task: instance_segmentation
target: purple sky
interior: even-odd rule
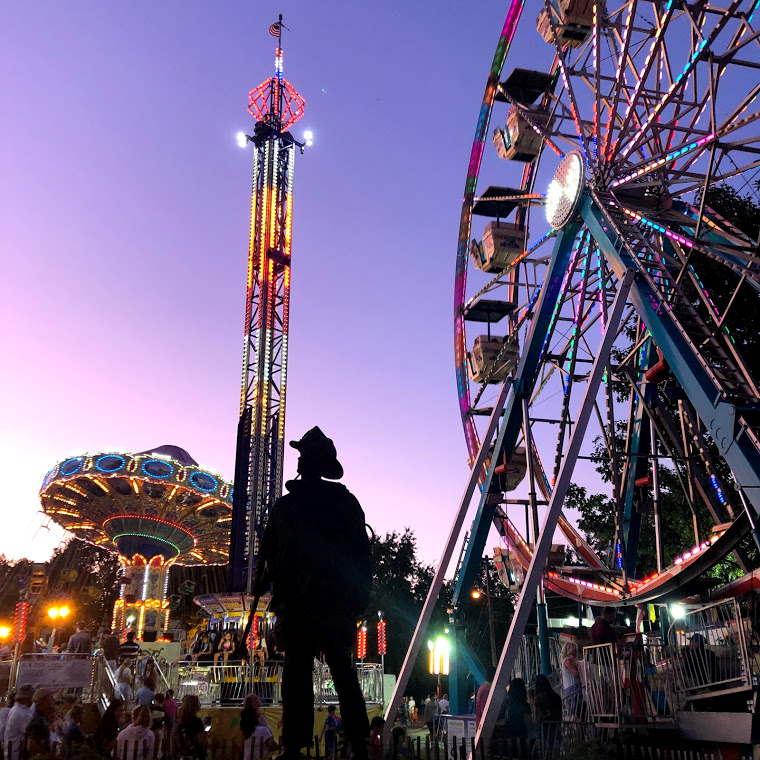
[[[122,6],[80,0],[63,5],[51,2],[5,4],[2,13],[0,225],[2,343],[0,469],[5,484],[0,554],[45,559],[64,536],[57,527],[42,528],[37,492],[46,470],[72,453],[112,449],[138,451],[168,442],[185,448],[204,466],[232,478],[238,412],[252,155],[236,147],[235,132],[252,129],[247,92],[272,74],[276,41],[267,31],[279,12],[285,16],[285,75],[306,98],[306,115],[292,131],[313,130],[316,144],[296,164],[287,436],[290,440],[317,423],[334,439],[347,477],[376,532],[413,527],[424,561],[437,561],[468,474],[454,381],[452,310],[457,227],[469,152],[483,89],[508,3],[435,4],[349,2],[252,4],[168,0]],[[537,44],[533,19],[527,12],[504,70],[532,64]],[[294,475],[295,457],[287,454],[285,476]],[[487,183],[504,181],[494,174],[486,158]]]
[[[266,31],[280,11],[292,31],[285,34],[285,75],[306,98],[306,115],[293,131],[314,130],[315,146],[297,159],[287,425],[289,439],[318,423],[335,441],[347,474],[344,481],[358,496],[374,529],[414,528],[424,560],[437,560],[467,475],[453,373],[452,292],[458,213],[471,140],[485,80],[507,3],[309,3],[177,2],[119,4],[90,2],[7,3],[2,12],[0,227],[2,346],[0,460],[5,488],[0,553],[44,559],[64,535],[56,528],[41,531],[37,491],[47,469],[72,452],[113,448],[136,451],[168,442],[184,447],[202,464],[231,478],[240,377],[251,156],[235,146],[235,132],[254,127],[246,109],[248,91],[271,74],[276,41]],[[285,474],[293,475],[295,459],[288,456]]]

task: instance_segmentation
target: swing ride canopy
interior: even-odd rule
[[[161,446],[141,453],[102,452],[71,457],[59,463],[46,474],[40,493],[43,512],[77,538],[116,552],[123,557],[143,556],[147,561],[153,559],[185,565],[222,564],[227,562],[232,505],[232,485],[219,476],[204,469],[184,450],[175,446]]]

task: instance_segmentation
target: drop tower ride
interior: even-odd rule
[[[284,444],[290,287],[293,173],[296,147],[302,152],[305,144],[297,141],[288,131],[304,113],[304,100],[283,76],[282,15],[268,30],[277,40],[274,75],[250,92],[249,112],[256,120],[253,136],[240,133],[237,138],[242,147],[252,142],[254,150],[240,414],[237,441],[228,585],[230,592],[250,592],[252,576],[261,537],[269,510],[281,493]]]

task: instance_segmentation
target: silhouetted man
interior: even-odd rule
[[[264,594],[272,584],[271,610],[277,615],[274,631],[276,648],[285,653],[282,688],[284,756],[289,759],[298,757],[301,749],[311,744],[313,723],[313,659],[320,651],[324,654],[339,697],[341,716],[345,733],[356,759],[363,760],[368,757],[366,742],[369,735],[369,725],[364,701],[350,654],[356,635],[356,621],[366,609],[371,588],[371,560],[363,512],[355,497],[341,484],[327,482],[321,478],[336,480],[344,475],[333,442],[317,427],[313,427],[300,440],[289,443],[300,453],[297,470],[301,478],[285,483],[289,493],[278,499],[272,509],[263,536],[255,570],[253,593]]]

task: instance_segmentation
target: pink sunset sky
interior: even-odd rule
[[[69,3],[9,3],[2,12],[0,227],[2,343],[0,458],[4,488],[0,553],[43,560],[65,536],[56,526],[44,527],[37,495],[44,474],[58,461],[76,452],[106,450],[139,451],[168,442],[185,448],[204,466],[232,478],[240,380],[252,155],[235,144],[235,132],[254,128],[246,108],[249,90],[271,75],[276,41],[267,32],[279,12],[284,16],[285,75],[306,98],[306,115],[292,131],[313,130],[315,144],[296,164],[287,434],[290,440],[317,423],[334,439],[346,473],[344,481],[362,503],[374,531],[413,528],[423,561],[438,559],[468,474],[454,380],[452,306],[458,216],[470,147],[486,77],[508,4],[365,2],[206,3],[192,0],[119,4],[77,0]],[[285,477],[294,475],[295,452],[288,450]]]

